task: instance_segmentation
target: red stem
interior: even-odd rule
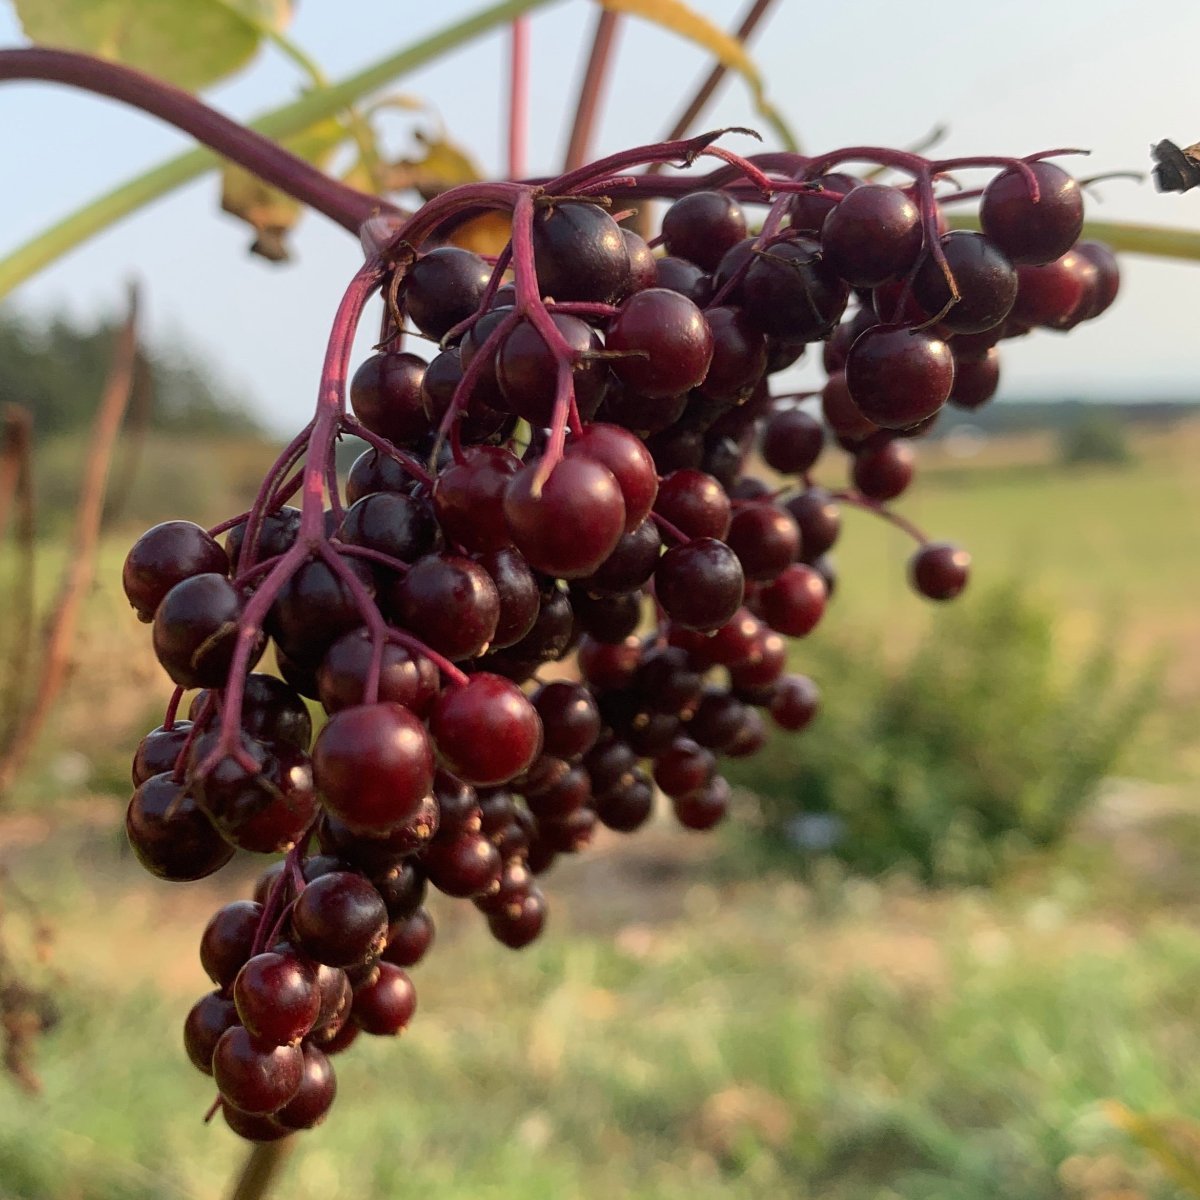
[[[591,50],[582,82],[563,168],[565,172],[575,171],[587,161],[597,115],[601,106],[616,34],[619,24],[619,13],[603,8],[597,17]]]
[[[871,499],[852,489],[831,492],[831,499],[871,512],[902,530],[921,545],[925,545],[929,540],[922,530],[906,518],[888,508],[878,501]]]
[[[381,210],[397,211],[393,205],[339,182],[271,140],[221,114],[191,94],[128,67],[80,53],[36,47],[0,50],[0,80],[39,80],[72,86],[126,103],[160,119],[186,133],[215,152],[241,166],[355,233],[367,218]]]
[[[508,173],[510,179],[517,179],[526,174],[530,70],[530,21],[527,13],[514,18],[511,26],[510,45],[509,112],[508,135]]]

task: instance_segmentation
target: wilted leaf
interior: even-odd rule
[[[254,228],[256,236],[251,251],[276,263],[288,259],[287,235],[302,214],[303,206],[290,196],[240,166],[227,162],[222,171],[221,205],[223,210],[243,219]],[[317,166],[324,166],[348,134],[339,121],[329,118],[301,134],[284,142],[289,150]]]
[[[235,72],[253,57],[260,45],[262,27],[282,31],[292,19],[292,0],[191,0],[186,5],[165,0],[13,0],[26,36],[37,43],[87,52],[152,73],[186,89],[201,89]]]
[[[779,114],[766,99],[762,77],[742,43],[681,0],[599,0],[599,4],[610,11],[634,15],[658,25],[708,50],[721,64],[743,76],[751,90],[758,112],[774,126],[787,147],[794,147],[794,140]]]
[[[442,136],[432,138],[418,131],[414,135],[425,148],[425,153],[417,158],[401,159],[384,167],[384,182],[387,191],[415,190],[426,200],[454,186],[483,179],[482,171],[467,152]]]

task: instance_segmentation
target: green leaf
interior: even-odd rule
[[[201,89],[237,71],[255,55],[262,41],[262,28],[283,30],[291,20],[292,0],[193,0],[185,5],[165,0],[13,0],[25,34],[39,44],[88,52],[146,71],[189,90]]]
[[[767,100],[761,75],[742,43],[681,0],[598,0],[602,7],[610,11],[634,15],[660,26],[708,50],[723,66],[740,74],[749,86],[758,112],[771,124],[787,150],[795,150],[796,141],[780,115]]]

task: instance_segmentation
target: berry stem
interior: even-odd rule
[[[920,528],[906,518],[890,509],[878,501],[871,499],[852,489],[844,489],[829,493],[833,500],[871,512],[899,528],[915,540],[920,545],[925,545],[929,539]]]
[[[390,440],[369,430],[353,416],[344,415],[340,423],[343,431],[368,443],[378,452],[398,462],[415,479],[428,487],[432,486],[434,479],[421,462],[413,456],[395,446]]]
[[[179,707],[186,689],[178,685],[173,691],[165,711],[162,726],[167,731],[173,730]]]
[[[380,565],[403,574],[410,569],[410,564],[379,551],[371,548],[348,544],[334,540],[329,544],[341,555],[360,558]]]
[[[681,545],[689,543],[692,539],[666,518],[656,511],[651,511],[650,516],[661,531]]]
[[[426,657],[448,678],[459,686],[465,686],[469,681],[469,677],[449,660],[429,647],[414,635],[388,625],[386,636],[390,640]]]

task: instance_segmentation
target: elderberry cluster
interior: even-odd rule
[[[646,823],[661,792],[684,827],[707,830],[726,816],[730,797],[717,758],[752,755],[764,745],[768,718],[784,730],[803,730],[819,707],[816,685],[790,670],[788,644],[817,626],[832,590],[841,503],[875,508],[919,540],[909,571],[917,592],[944,601],[965,587],[969,558],[960,548],[930,541],[883,506],[911,482],[911,438],[928,430],[946,402],[975,409],[996,391],[998,341],[1041,327],[1064,330],[1105,310],[1117,291],[1117,266],[1105,247],[1082,243],[1079,185],[1052,162],[1003,160],[980,198],[981,233],[946,230],[929,163],[908,188],[864,182],[805,159],[782,180],[723,153],[727,186],[693,189],[667,208],[655,247],[618,223],[594,193],[621,190],[623,161],[542,189],[512,184],[459,189],[426,206],[356,276],[335,324],[317,415],[270,471],[254,507],[214,530],[175,520],[144,533],[125,561],[124,587],[177,689],[165,721],[138,746],[126,829],[139,861],[164,880],[201,879],[242,851],[287,855],[263,874],[254,898],[225,905],[204,930],[199,957],[215,989],[195,1004],[184,1028],[188,1057],[216,1082],[225,1119],[239,1135],[265,1141],[320,1122],[337,1090],[329,1059],[362,1033],[396,1035],[412,1018],[416,996],[408,973],[433,942],[426,887],[473,902],[497,941],[517,949],[540,935],[547,908],[537,880],[558,856],[582,850],[600,825],[627,834]],[[481,204],[512,211],[512,241],[495,261],[435,240],[446,225]],[[342,393],[354,324],[375,289],[388,300],[383,339]],[[768,381],[819,342],[829,379],[819,397],[772,396]],[[851,456],[850,487],[831,493],[810,479],[829,434]],[[346,431],[370,442],[341,487],[332,466],[334,440]],[[752,233],[741,201],[749,193],[778,193],[760,232]],[[270,642],[280,677],[252,671]],[[429,357],[401,347],[414,333],[437,347]],[[326,715],[314,740],[308,698]],[[555,667],[574,656],[578,680]]]

